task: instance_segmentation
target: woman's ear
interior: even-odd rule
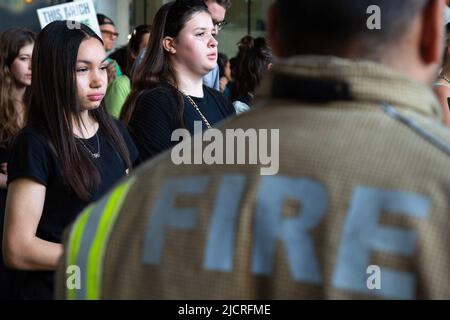
[[[176,52],[175,42],[173,38],[171,37],[165,37],[162,42],[164,50],[172,54],[175,54]]]

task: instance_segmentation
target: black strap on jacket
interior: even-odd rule
[[[347,82],[331,79],[319,79],[301,76],[292,75],[280,73],[275,73],[273,76],[272,93],[272,97],[276,99],[279,98],[291,100],[297,100],[315,102],[321,103],[335,101],[349,101],[353,100],[350,86]]]

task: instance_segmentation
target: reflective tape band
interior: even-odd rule
[[[100,299],[102,274],[102,265],[107,245],[111,232],[127,194],[133,182],[132,180],[128,180],[127,182],[122,184],[115,189],[111,195],[102,216],[96,233],[89,251],[87,270],[87,287],[86,285],[87,293],[86,298],[89,300],[95,300]]]
[[[71,289],[67,288],[67,299],[71,300],[80,299],[87,299],[94,300],[100,298],[101,288],[102,264],[107,243],[113,226],[134,179],[130,179],[115,188],[110,194],[106,195],[98,202],[90,206],[83,211],[77,219],[70,234],[67,250],[67,262],[68,266],[75,265],[79,267],[81,272],[81,288],[77,289]]]
[[[82,285],[80,290],[76,290],[75,299],[86,299],[87,277],[88,258],[88,254],[84,254],[90,251],[91,245],[97,231],[102,215],[107,204],[109,202],[110,196],[108,195],[95,204],[95,205],[92,209],[85,226],[83,232],[82,238],[77,252],[76,261],[76,265],[81,269],[80,281]]]
[[[69,238],[67,250],[67,267],[72,266],[76,264],[76,259],[79,249],[82,237],[86,223],[90,215],[93,206],[90,206],[84,210],[74,224],[71,232]],[[73,300],[75,299],[76,289],[70,288],[66,284],[67,292],[66,299]]]
[[[413,120],[405,116],[400,113],[392,106],[386,103],[383,103],[383,108],[386,114],[392,118],[404,124],[424,139],[448,155],[450,155],[450,146],[444,141],[436,137],[430,132],[421,126]]]

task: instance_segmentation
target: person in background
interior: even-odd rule
[[[119,65],[123,74],[130,78],[130,71],[136,59],[141,51],[145,49],[148,43],[150,35],[151,29],[151,25],[144,24],[136,27],[131,34],[129,42],[112,53],[109,57],[115,60]]]
[[[115,61],[118,65],[121,71],[122,75],[126,74],[127,70],[126,71],[127,65],[127,45],[124,45],[117,49],[108,56],[108,58]]]
[[[223,93],[226,98],[230,99],[231,93],[231,87],[236,74],[237,62],[237,56],[235,56],[229,59],[230,73],[230,79],[224,89],[224,91]]]
[[[32,64],[33,77],[27,126],[16,136],[11,151],[10,162],[8,166],[8,190],[3,241],[3,251],[5,263],[8,267],[24,271],[15,280],[19,299],[53,299],[53,273],[62,252],[62,232],[75,218],[83,208],[100,197],[122,177],[128,174],[138,156],[136,148],[126,129],[108,114],[102,102],[107,87],[106,56],[102,40],[87,26],[81,23],[80,28],[69,28],[69,21],[56,21],[47,25],[39,34],[33,51]]]
[[[226,12],[231,6],[231,0],[204,0],[212,17],[214,25],[216,29],[216,36],[222,28],[227,24],[226,19],[225,21]],[[222,92],[220,89],[220,80],[219,67],[217,64],[216,67],[203,77],[204,84],[214,89]]]
[[[127,46],[127,64],[126,71],[127,69],[126,75],[130,76],[129,71],[133,66],[135,61],[141,52],[148,46],[150,39],[152,27],[150,24],[144,24],[136,27],[133,31],[129,42]]]
[[[227,56],[223,53],[219,53],[218,56],[219,78],[220,76],[220,92],[222,92],[223,93],[226,87],[226,86],[231,79],[231,74],[230,63]]]
[[[103,14],[97,14],[97,18],[102,38],[106,52],[109,53],[115,48],[116,42],[119,34],[116,30],[114,22],[110,18]],[[116,77],[122,75],[122,71],[116,61],[108,57],[107,61],[108,65],[108,70],[107,68],[108,76],[108,83],[112,82]]]
[[[272,65],[273,61],[273,55],[271,50],[263,37],[254,38],[250,36],[244,36],[239,43],[239,52],[237,58],[237,65],[235,74],[231,86],[231,93],[230,98],[238,114],[249,110],[253,102],[255,91],[261,82],[263,76]]]
[[[119,76],[110,83],[105,97],[106,105],[108,111],[114,118],[119,118],[122,107],[131,91],[131,83],[128,71],[133,64],[140,51],[147,47],[149,40],[151,29],[151,25],[138,25],[133,31],[130,40],[126,47],[126,66],[123,70],[123,75]]]
[[[203,129],[210,128],[235,113],[233,106],[219,92],[203,85],[202,77],[217,65],[217,42],[215,38],[216,28],[213,23],[208,9],[201,0],[177,0],[161,7],[155,16],[152,33],[148,49],[140,69],[135,77],[131,93],[122,109],[120,118],[126,125],[138,148],[142,162],[177,144],[172,139],[172,134],[176,129],[184,128],[194,135],[194,122],[200,122]]]
[[[34,32],[23,28],[12,28],[0,33],[0,248],[2,248],[3,229],[7,192],[7,167],[10,150],[13,140],[20,130],[25,125],[27,117],[27,110],[26,101],[29,96],[32,77],[31,64],[32,53],[36,36]],[[0,254],[0,300],[7,299],[14,299],[16,290],[13,279],[16,272],[5,267],[3,259],[3,254]]]

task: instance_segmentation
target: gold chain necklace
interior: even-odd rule
[[[209,122],[203,114],[196,103],[195,102],[190,96],[185,94],[179,90],[176,86],[172,85],[171,85],[174,89],[178,91],[182,96],[187,98],[190,103],[199,114],[201,117],[207,128],[210,129],[212,128],[211,124]]]
[[[212,127],[206,118],[201,111],[198,106],[195,102],[190,96],[186,95],[185,95],[192,105],[200,115],[206,125],[208,129],[211,129]]]
[[[188,99],[188,100],[194,108],[200,115],[202,119],[206,125],[208,129],[211,129],[212,127],[195,102],[190,96],[185,94],[178,90],[182,95]]]

